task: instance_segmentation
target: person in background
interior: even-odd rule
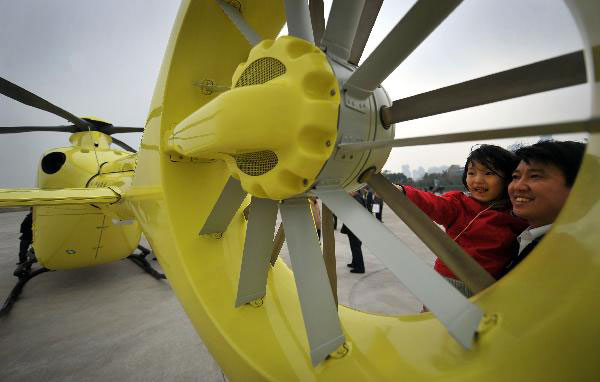
[[[17,265],[24,264],[27,260],[27,253],[32,243],[33,238],[32,231],[32,211],[30,208],[30,211],[26,216],[22,222],[20,227],[20,231],[21,235],[19,239],[20,239],[19,261]]]
[[[316,197],[310,197],[307,199],[309,199],[311,210],[315,224],[316,229],[319,240],[321,239],[321,226],[322,222],[321,218],[321,214],[317,199]]]
[[[383,200],[377,193],[374,193],[373,201],[372,210],[375,215],[376,218],[381,222],[382,222],[382,218]]]
[[[350,247],[352,255],[352,262],[346,265],[351,268],[350,273],[365,273],[365,268],[363,256],[362,251],[362,241],[344,224],[341,229],[340,232],[347,235],[349,240]],[[360,191],[355,191],[350,194],[360,205],[366,208],[366,201],[362,196]]]
[[[508,187],[514,214],[526,220],[530,225],[518,236],[519,250],[503,270],[503,274],[507,273],[520,263],[527,256],[550,229],[569,195],[584,155],[585,147],[584,143],[569,141],[542,141],[530,146],[520,148],[515,153],[520,160],[520,163],[512,175],[512,180]]]
[[[518,250],[517,236],[527,227],[527,223],[522,219],[513,215],[508,194],[508,186],[511,176],[520,161],[514,154],[498,146],[492,145],[481,145],[476,149],[472,150],[466,161],[462,180],[469,194],[455,191],[439,196],[407,186],[402,187],[407,197],[434,221],[444,227],[447,234],[489,273],[496,278],[500,277],[503,269]],[[433,268],[467,297],[473,294],[438,257]]]
[[[373,193],[370,189],[367,188],[362,190],[360,191],[365,193],[363,193],[364,200],[365,198],[366,207],[369,212],[373,213],[373,204],[374,200]]]

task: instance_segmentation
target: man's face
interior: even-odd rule
[[[570,192],[570,187],[566,186],[565,178],[561,170],[553,164],[548,164],[537,162],[528,163],[521,161],[517,168],[513,173],[511,182],[508,187],[509,194],[515,215],[527,220],[531,227],[538,227],[553,223],[563,206]]]

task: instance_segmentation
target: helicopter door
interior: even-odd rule
[[[42,206],[33,208],[33,226],[34,240],[33,245],[37,258],[41,265],[54,270],[93,266],[113,261],[128,256],[137,245],[140,235],[139,225],[135,224],[136,227],[128,227],[123,229],[124,233],[119,234],[119,229],[114,227],[110,218],[102,213],[100,209],[87,205]],[[112,243],[112,241],[124,241],[124,243]],[[134,240],[137,232],[137,241]]]

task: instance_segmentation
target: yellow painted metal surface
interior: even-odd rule
[[[100,209],[87,205],[78,206],[61,206],[39,207],[34,208],[33,220],[34,234],[33,246],[38,260],[44,267],[55,270],[85,267],[103,264],[122,259],[130,255],[139,243],[141,232],[140,225],[133,221],[124,223],[108,216]]]
[[[157,84],[138,156],[110,149],[110,137],[94,132],[73,134],[72,147],[50,150],[64,153],[67,159],[59,172],[48,174],[39,169],[38,186],[44,190],[13,190],[0,193],[1,203],[20,203],[34,206],[34,247],[40,263],[50,269],[66,269],[106,263],[128,256],[138,243],[142,227],[178,297],[200,336],[231,381],[357,381],[419,381],[596,380],[600,374],[597,346],[600,342],[600,327],[597,323],[600,271],[600,206],[597,199],[600,192],[600,134],[591,135],[584,163],[568,203],[550,233],[517,269],[473,299],[486,313],[474,350],[465,350],[450,337],[444,327],[430,314],[397,317],[376,315],[340,306],[339,313],[348,348],[313,368],[292,272],[279,260],[270,271],[264,303],[234,308],[246,226],[242,212],[250,200],[246,198],[222,238],[198,235],[231,172],[240,178],[246,189],[263,196],[282,196],[307,186],[287,185],[281,176],[255,181],[242,171],[234,156],[258,150],[271,150],[311,184],[331,150],[326,140],[334,142],[339,94],[321,53],[294,38],[262,43],[254,52],[215,1],[186,1],[182,3]],[[239,1],[243,17],[264,39],[273,40],[285,22],[282,0],[253,1]],[[259,90],[251,85],[223,94],[216,90],[237,84],[250,64],[263,57],[277,57],[290,72]],[[196,130],[205,120],[196,111],[212,102],[218,112],[234,113],[226,123],[235,125],[236,130],[219,132],[224,121]],[[270,115],[264,122],[277,122],[277,115],[290,113],[296,117],[280,136],[270,137],[273,126],[261,126],[261,114]],[[203,130],[216,132],[217,139],[197,138]],[[215,83],[214,92],[196,83]],[[316,133],[307,133],[304,127],[311,126]],[[297,102],[308,109],[293,109]]]
[[[252,49],[247,60],[239,65],[233,75],[231,89],[200,108],[176,126],[169,140],[170,147],[185,156],[203,159],[217,159],[225,161],[232,175],[240,179],[243,189],[255,196],[280,200],[300,194],[313,184],[326,161],[331,156],[337,136],[337,122],[340,96],[337,81],[324,53],[312,44],[294,37],[283,37],[276,40],[264,40]]]
[[[57,152],[65,154],[65,161],[58,171],[51,173],[45,173],[40,165],[37,181],[39,190],[12,190],[0,193],[0,201],[4,195],[4,203],[24,205],[33,205],[33,247],[39,263],[49,269],[68,269],[98,265],[122,259],[130,255],[137,246],[141,236],[141,226],[134,220],[130,210],[123,204],[123,199],[129,190],[136,163],[136,155],[110,148],[111,137],[98,132],[82,132],[73,134],[69,139],[73,146],[49,150],[44,155]]]
[[[423,381],[592,380],[600,375],[596,348],[600,340],[600,328],[594,318],[598,313],[600,262],[598,229],[600,225],[599,194],[600,137],[591,137],[583,168],[568,204],[548,237],[514,272],[474,298],[487,314],[474,350],[466,350],[460,347],[437,320],[428,314],[401,317],[374,315],[340,306],[339,312],[349,351],[345,356],[332,358],[312,368],[309,353],[292,272],[279,260],[269,274],[267,293],[263,305],[234,308],[245,230],[243,204],[221,239],[197,235],[230,174],[224,161],[186,160],[172,155],[168,142],[174,128],[199,108],[218,97],[219,93],[208,94],[192,84],[207,79],[218,85],[229,84],[239,63],[247,60],[251,48],[214,1],[184,1],[176,21],[156,89],[139,155],[136,175],[125,203],[134,211],[154,249],[175,292],[204,342],[231,381],[267,380],[278,381],[330,381],[334,380]],[[273,39],[285,21],[282,1],[242,2],[241,8],[245,18],[264,38]],[[262,99],[254,99],[248,107],[263,108]]]
[[[58,189],[49,190],[43,189],[0,189],[0,207],[33,206],[53,205],[76,204],[108,204],[118,202],[121,196],[111,188],[80,188]]]

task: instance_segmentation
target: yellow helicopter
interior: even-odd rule
[[[47,131],[72,133],[70,137],[71,146],[49,150],[42,155],[37,174],[37,184],[40,190],[4,190],[2,196],[21,201],[11,204],[33,206],[33,246],[20,261],[14,273],[19,279],[0,310],[0,315],[8,313],[18,298],[25,284],[32,278],[47,271],[85,267],[103,264],[127,257],[156,279],[163,279],[164,275],[156,271],[145,258],[151,251],[139,244],[141,233],[140,225],[135,220],[120,220],[118,213],[106,214],[98,204],[112,203],[118,205],[119,199],[117,188],[129,183],[135,170],[136,160],[135,149],[110,135],[118,133],[142,132],[144,128],[115,126],[98,118],[88,117],[80,118],[5,79],[0,78],[0,93],[28,105],[61,116],[73,125],[54,126],[2,127],[1,134]],[[118,145],[127,151],[111,149],[111,143]],[[105,178],[112,179],[109,187],[104,186]],[[43,267],[33,270],[34,263],[38,263]],[[136,248],[141,254],[132,254]]]
[[[165,56],[134,172],[114,165],[111,172],[100,173],[85,189],[30,190],[28,199],[20,192],[7,191],[2,200],[8,205],[91,203],[116,220],[139,222],[186,313],[229,380],[443,380],[481,380],[590,379],[600,373],[595,353],[600,333],[593,317],[597,314],[597,281],[600,276],[597,228],[600,224],[597,175],[600,161],[598,56],[600,4],[584,0],[569,3],[586,42],[586,49],[392,102],[380,84],[461,2],[419,0],[361,66],[357,65],[382,2],[334,0],[326,28],[322,1],[186,1],[182,3]],[[491,279],[379,174],[392,147],[589,131],[588,149],[571,197],[548,236],[519,268],[495,284]],[[394,140],[394,123],[580,84],[588,84],[593,94],[592,117],[580,121]],[[323,259],[332,255],[329,209],[342,219],[432,313],[400,317],[362,312],[335,304],[334,280]],[[477,295],[467,300],[417,259],[402,242],[346,194],[367,183]],[[280,210],[294,272],[279,260],[271,267],[276,217]],[[318,196],[325,205],[322,253],[307,201],[310,196]],[[276,38],[286,19],[290,36]],[[567,251],[577,251],[571,263],[564,260]],[[248,221],[242,215],[249,204]]]

